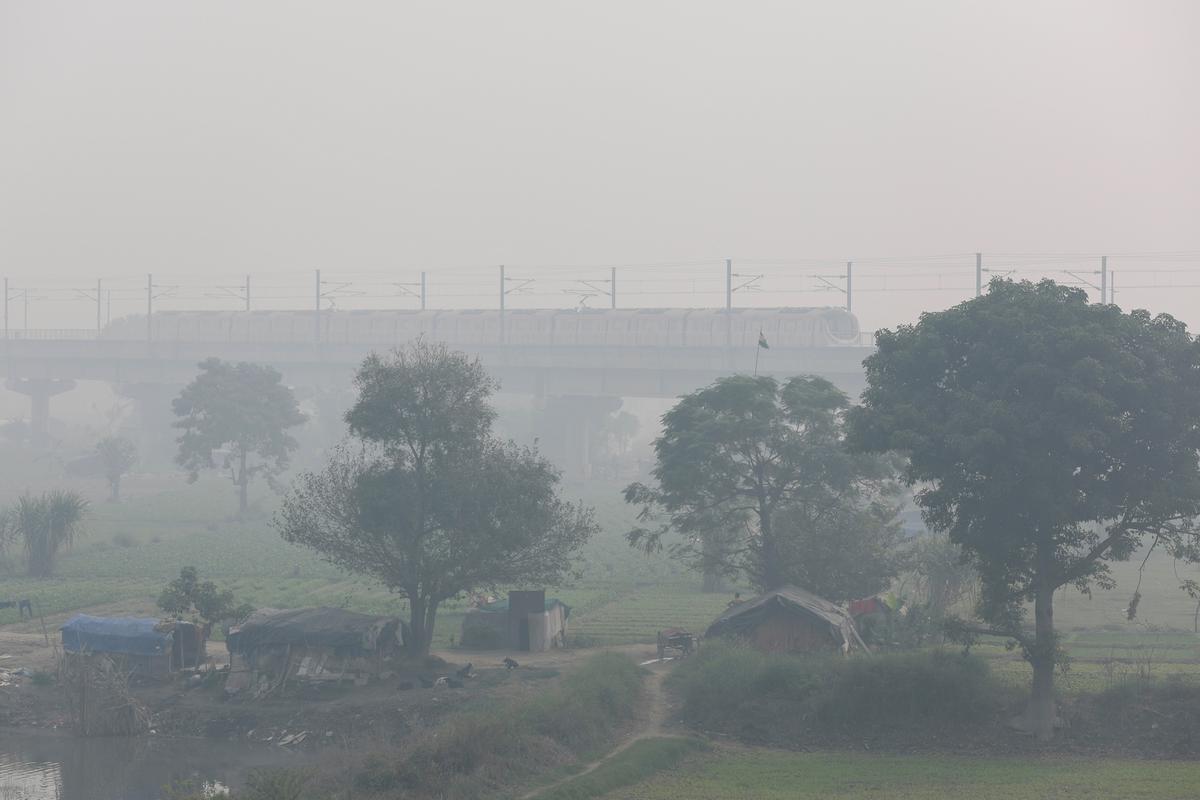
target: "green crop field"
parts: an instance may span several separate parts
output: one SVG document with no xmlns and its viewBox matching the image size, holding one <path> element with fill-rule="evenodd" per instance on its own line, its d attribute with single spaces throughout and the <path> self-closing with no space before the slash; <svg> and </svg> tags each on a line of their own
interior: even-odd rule
<svg viewBox="0 0 1200 800">
<path fill-rule="evenodd" d="M 404 613 L 404 603 L 370 579 L 344 574 L 312 553 L 283 542 L 269 524 L 276 499 L 261 486 L 254 492 L 260 506 L 246 519 L 238 519 L 233 491 L 227 482 L 211 475 L 192 485 L 176 475 L 130 478 L 125 502 L 113 505 L 99 500 L 91 506 L 86 535 L 60 559 L 55 579 L 38 581 L 20 576 L 19 553 L 9 553 L 9 567 L 0 573 L 0 597 L 31 597 L 48 616 L 111 603 L 149 611 L 160 588 L 186 565 L 197 566 L 204 575 L 256 606 L 284 607 L 323 604 L 370 612 Z M 614 644 L 652 641 L 660 628 L 683 627 L 700 632 L 726 607 L 731 595 L 700 593 L 698 577 L 664 556 L 647 556 L 627 546 L 622 535 L 634 522 L 634 510 L 623 502 L 619 481 L 564 484 L 563 493 L 593 506 L 602 531 L 584 550 L 579 580 L 548 590 L 573 607 L 569 634 L 577 644 Z M 1118 589 L 1085 597 L 1072 590 L 1059 592 L 1056 619 L 1073 662 L 1060 683 L 1069 690 L 1099 689 L 1134 674 L 1200 676 L 1200 638 L 1192 633 L 1196 605 L 1178 590 L 1179 578 L 1197 574 L 1156 555 L 1145 566 L 1138 620 L 1128 621 L 1125 611 L 1137 577 L 1137 561 L 1115 566 Z M 979 647 L 1005 679 L 1024 686 L 1030 673 L 1018 655 L 993 642 Z M 446 604 L 439 618 L 434 642 L 443 648 L 457 637 L 465 607 L 461 602 Z M 14 610 L 0 611 L 0 624 L 17 621 Z M 102 485 L 80 482 L 93 496 L 102 496 Z"/>
<path fill-rule="evenodd" d="M 189 486 L 181 478 L 166 485 L 156 478 L 152 489 L 130 482 L 129 499 L 116 505 L 97 501 L 91 506 L 84 536 L 60 558 L 54 579 L 38 580 L 21 577 L 18 554 L 10 554 L 10 564 L 0 577 L 0 596 L 32 598 L 43 614 L 52 615 L 115 602 L 148 609 L 160 589 L 186 565 L 196 566 L 204 577 L 234 591 L 239 599 L 263 608 L 325 604 L 369 612 L 404 613 L 404 602 L 370 579 L 345 574 L 304 549 L 283 542 L 270 525 L 273 498 L 263 498 L 262 507 L 245 520 L 237 518 L 235 497 L 227 482 L 210 477 Z M 573 607 L 570 635 L 581 643 L 605 644 L 653 641 L 657 629 L 667 627 L 688 627 L 701 630 L 725 607 L 730 595 L 701 594 L 698 578 L 664 556 L 647 556 L 627 546 L 622 536 L 633 522 L 633 510 L 622 501 L 619 483 L 564 486 L 564 492 L 593 506 L 602 531 L 583 551 L 581 579 L 548 590 Z M 452 602 L 442 607 L 434 643 L 445 647 L 457 636 L 466 604 Z M 17 621 L 14 610 L 0 611 L 0 624 Z"/>
<path fill-rule="evenodd" d="M 1200 786 L 1200 764 L 1185 762 L 1059 759 L 971 758 L 915 756 L 881 756 L 841 753 L 800 753 L 766 750 L 751 750 L 704 754 L 643 783 L 603 795 L 610 800 L 720 800 L 737 797 L 758 800 L 856 800 L 860 798 L 887 798 L 891 800 L 938 800 L 967 796 L 975 800 L 1182 800 L 1196 797 Z"/>
</svg>

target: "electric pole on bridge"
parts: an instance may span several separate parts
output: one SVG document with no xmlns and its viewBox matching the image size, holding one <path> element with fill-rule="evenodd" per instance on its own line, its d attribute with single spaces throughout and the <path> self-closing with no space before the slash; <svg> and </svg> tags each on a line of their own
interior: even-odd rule
<svg viewBox="0 0 1200 800">
<path fill-rule="evenodd" d="M 152 342 L 152 337 L 153 289 L 153 281 L 152 274 L 147 274 L 147 325 L 146 336 L 147 342 Z"/>
<path fill-rule="evenodd" d="M 321 340 L 321 272 L 318 268 L 315 272 L 315 296 L 314 319 L 314 342 L 319 344 Z"/>
<path fill-rule="evenodd" d="M 853 268 L 853 262 L 848 261 L 846 265 L 846 311 L 849 313 L 853 313 L 852 302 L 852 284 L 853 276 L 852 272 Z"/>
</svg>

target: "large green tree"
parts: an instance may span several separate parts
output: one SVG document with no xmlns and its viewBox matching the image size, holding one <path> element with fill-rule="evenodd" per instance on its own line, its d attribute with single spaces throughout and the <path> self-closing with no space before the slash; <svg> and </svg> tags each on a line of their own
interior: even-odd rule
<svg viewBox="0 0 1200 800">
<path fill-rule="evenodd" d="M 899 451 L 909 457 L 906 476 L 930 527 L 947 533 L 977 565 L 982 584 L 979 612 L 992 631 L 1018 642 L 1034 671 L 1031 701 L 1023 723 L 1040 737 L 1051 737 L 1056 718 L 1053 683 L 1057 652 L 1053 615 L 1054 591 L 1064 585 L 1112 587 L 1107 562 L 1127 559 L 1145 539 L 1180 556 L 1193 555 L 1193 519 L 1200 511 L 1200 347 L 1176 319 L 1088 303 L 1085 292 L 1046 281 L 1036 284 L 996 280 L 985 295 L 942 312 L 923 314 L 918 324 L 880 333 L 877 352 L 865 360 L 868 385 L 861 406 L 850 412 L 850 445 L 865 451 Z M 1028 603 L 1033 603 L 1033 631 L 1025 626 Z"/>
<path fill-rule="evenodd" d="M 408 650 L 417 655 L 428 652 L 439 606 L 448 599 L 476 589 L 521 584 L 543 585 L 559 583 L 571 573 L 579 550 L 596 529 L 590 510 L 563 501 L 557 493 L 558 473 L 535 452 L 497 439 L 491 432 L 494 414 L 488 400 L 496 385 L 477 361 L 439 345 L 419 341 L 387 356 L 372 355 L 364 361 L 355 379 L 360 398 L 346 416 L 353 439 L 336 452 L 323 471 L 303 474 L 286 497 L 275 522 L 284 539 L 315 549 L 327 560 L 350 571 L 373 576 L 409 602 L 411 635 Z"/>
<path fill-rule="evenodd" d="M 200 373 L 172 403 L 178 420 L 174 425 L 182 430 L 176 459 L 194 481 L 201 470 L 220 467 L 226 471 L 238 491 L 239 509 L 244 513 L 248 506 L 248 488 L 253 477 L 262 475 L 270 482 L 287 467 L 298 442 L 287 431 L 305 421 L 291 389 L 282 383 L 280 373 L 270 367 L 246 362 L 232 363 L 213 358 L 200 363 Z"/>
<path fill-rule="evenodd" d="M 632 545 L 650 551 L 664 549 L 705 574 L 747 578 L 761 590 L 793 582 L 838 600 L 859 597 L 881 590 L 897 572 L 895 509 L 892 504 L 895 471 L 889 457 L 848 453 L 843 445 L 842 416 L 849 403 L 845 394 L 823 378 L 800 376 L 780 384 L 774 378 L 739 375 L 726 378 L 682 398 L 663 418 L 663 433 L 655 440 L 654 486 L 635 482 L 624 490 L 627 502 L 641 506 L 640 524 L 627 537 Z"/>
</svg>

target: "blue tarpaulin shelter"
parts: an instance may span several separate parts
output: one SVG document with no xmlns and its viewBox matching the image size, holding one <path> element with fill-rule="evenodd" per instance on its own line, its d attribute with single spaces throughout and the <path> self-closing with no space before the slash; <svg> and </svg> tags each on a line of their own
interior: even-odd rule
<svg viewBox="0 0 1200 800">
<path fill-rule="evenodd" d="M 183 620 L 161 620 L 152 618 L 100 617 L 80 614 L 73 617 L 60 628 L 64 651 L 75 654 L 103 654 L 113 657 L 133 674 L 162 678 L 179 669 L 198 666 L 207 658 L 206 651 L 207 627 Z"/>
<path fill-rule="evenodd" d="M 169 630 L 159 632 L 160 620 L 151 618 L 109 618 L 78 614 L 61 627 L 63 648 L 68 652 L 89 652 L 149 656 L 170 654 L 174 634 Z"/>
</svg>

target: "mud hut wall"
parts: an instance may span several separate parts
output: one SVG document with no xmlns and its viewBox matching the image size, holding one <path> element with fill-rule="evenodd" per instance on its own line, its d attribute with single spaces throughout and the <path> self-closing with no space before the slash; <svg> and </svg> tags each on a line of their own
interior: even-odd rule
<svg viewBox="0 0 1200 800">
<path fill-rule="evenodd" d="M 831 633 L 829 624 L 801 612 L 774 609 L 747 632 L 747 639 L 755 648 L 768 652 L 797 652 L 837 650 L 838 646 Z"/>
</svg>

